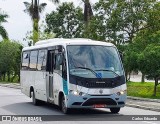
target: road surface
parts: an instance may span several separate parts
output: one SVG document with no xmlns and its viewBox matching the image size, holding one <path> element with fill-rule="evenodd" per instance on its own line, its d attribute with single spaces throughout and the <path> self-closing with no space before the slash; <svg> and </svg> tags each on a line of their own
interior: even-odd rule
<svg viewBox="0 0 160 124">
<path fill-rule="evenodd" d="M 18 89 L 9 88 L 5 87 L 0 87 L 0 115 L 22 115 L 26 116 L 33 115 L 54 115 L 51 117 L 61 117 L 62 119 L 67 116 L 63 114 L 62 113 L 59 109 L 59 108 L 53 105 L 47 104 L 45 104 L 41 106 L 34 106 L 32 103 L 30 98 L 21 93 L 22 92 Z M 89 124 L 89 123 L 93 124 L 97 124 L 97 121 L 95 120 L 98 120 L 98 122 L 105 123 L 106 118 L 114 118 L 111 120 L 116 120 L 120 117 L 124 119 L 125 120 L 127 114 L 128 115 L 132 115 L 130 116 L 137 118 L 134 116 L 139 115 L 150 115 L 154 116 L 155 115 L 159 115 L 160 117 L 160 112 L 158 112 L 146 110 L 136 108 L 128 107 L 123 107 L 119 113 L 120 114 L 111 114 L 109 110 L 110 109 L 105 109 L 79 110 L 73 111 L 71 115 L 70 114 L 67 122 L 66 120 L 65 123 L 66 124 L 81 124 L 85 123 Z M 123 121 L 111 121 L 107 123 L 115 124 L 117 123 L 120 124 L 126 124 L 130 123 L 137 124 L 159 124 L 160 122 L 160 121 L 148 121 L 145 120 L 141 121 L 130 121 L 132 122 Z M 55 121 L 53 122 L 59 124 L 63 124 L 65 122 L 64 121 Z M 45 123 L 54 123 L 48 121 L 46 122 L 42 122 Z M 13 122 L 16 123 L 21 123 L 19 122 Z M 75 121 L 70 121 L 73 119 Z M 4 122 L 0 122 L 1 123 L 6 123 Z M 99 121 L 102 120 L 104 121 Z M 34 121 L 33 124 L 35 123 Z"/>
</svg>

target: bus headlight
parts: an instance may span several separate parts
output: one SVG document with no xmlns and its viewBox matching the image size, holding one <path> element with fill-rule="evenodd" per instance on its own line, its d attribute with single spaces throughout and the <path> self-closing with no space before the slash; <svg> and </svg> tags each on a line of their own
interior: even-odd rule
<svg viewBox="0 0 160 124">
<path fill-rule="evenodd" d="M 124 91 L 120 91 L 116 93 L 118 96 L 126 94 L 127 92 L 125 89 Z"/>
<path fill-rule="evenodd" d="M 70 90 L 70 93 L 77 96 L 82 96 L 86 94 L 77 90 Z"/>
<path fill-rule="evenodd" d="M 71 92 L 75 95 L 79 95 L 79 92 L 77 91 L 73 91 Z"/>
</svg>

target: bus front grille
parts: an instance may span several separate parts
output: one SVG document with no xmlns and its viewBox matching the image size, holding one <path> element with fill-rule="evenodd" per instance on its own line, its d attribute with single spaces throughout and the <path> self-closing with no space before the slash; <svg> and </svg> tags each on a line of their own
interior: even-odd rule
<svg viewBox="0 0 160 124">
<path fill-rule="evenodd" d="M 111 105 L 117 105 L 117 104 L 113 99 L 109 98 L 92 98 L 90 99 L 89 99 L 81 105 L 84 106 L 91 106 L 96 104 L 100 104 Z"/>
</svg>

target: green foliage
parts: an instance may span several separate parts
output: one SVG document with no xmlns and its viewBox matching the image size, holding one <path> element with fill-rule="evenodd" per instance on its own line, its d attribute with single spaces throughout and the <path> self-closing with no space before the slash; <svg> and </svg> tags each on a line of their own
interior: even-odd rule
<svg viewBox="0 0 160 124">
<path fill-rule="evenodd" d="M 46 17 L 47 28 L 46 31 L 49 32 L 54 32 L 56 35 L 56 37 L 70 38 L 81 37 L 83 36 L 84 25 L 83 20 L 83 13 L 81 8 L 79 7 L 75 7 L 73 3 L 68 2 L 64 2 L 66 3 L 63 3 L 54 11 L 50 14 L 49 13 Z"/>
<path fill-rule="evenodd" d="M 1 80 L 5 80 L 6 74 L 8 77 L 8 81 L 13 81 L 15 77 L 20 75 L 20 69 L 21 55 L 22 45 L 21 45 L 17 42 L 6 40 L 5 40 L 1 42 L 0 43 L 0 78 Z M 2 77 L 3 75 L 3 79 Z M 12 80 L 11 78 L 12 76 Z"/>
<path fill-rule="evenodd" d="M 136 36 L 133 40 L 139 47 L 142 52 L 146 47 L 149 44 L 155 44 L 160 43 L 160 19 L 159 15 L 160 11 L 160 2 L 156 2 L 153 7 L 148 13 L 148 17 L 147 15 L 146 19 L 147 17 L 146 21 L 147 19 L 146 24 L 146 28 L 138 32 L 137 32 Z"/>
<path fill-rule="evenodd" d="M 105 18 L 103 16 L 99 16 L 95 15 L 96 16 L 92 17 L 91 21 L 90 19 L 89 27 L 88 27 L 90 32 L 88 34 L 87 38 L 98 40 L 102 41 L 106 41 L 107 36 L 107 32 L 105 31 L 107 31 L 106 26 L 104 22 Z"/>
<path fill-rule="evenodd" d="M 138 55 L 136 51 L 133 51 L 133 49 L 129 49 L 132 47 L 129 47 L 128 50 L 125 51 L 124 56 L 125 56 L 124 59 L 124 65 L 126 72 L 127 74 L 127 72 L 130 73 L 133 71 L 137 71 L 138 69 L 138 62 L 137 64 Z"/>
<path fill-rule="evenodd" d="M 124 50 L 125 55 L 124 60 L 125 69 L 127 73 L 131 71 L 135 71 L 135 69 L 141 71 L 143 75 L 146 74 L 145 67 L 147 63 L 146 63 L 148 59 L 147 58 L 145 59 L 143 52 L 146 48 L 147 47 L 151 44 L 158 45 L 160 42 L 160 19 L 158 15 L 159 15 L 160 9 L 160 2 L 150 1 L 151 6 L 145 12 L 145 19 L 141 25 L 138 26 L 140 26 L 140 30 L 136 30 L 139 32 L 135 32 L 135 36 L 132 39 L 132 43 L 125 46 L 127 47 Z M 154 61 L 152 63 L 156 64 Z M 148 2 L 147 4 L 149 5 Z M 134 64 L 132 63 L 135 63 L 135 65 Z M 136 68 L 131 68 L 134 67 Z M 158 67 L 157 70 L 159 69 Z M 146 6 L 145 4 L 144 6 Z M 148 73 L 147 74 L 148 76 Z"/>
<path fill-rule="evenodd" d="M 137 66 L 140 71 L 144 74 L 148 76 L 147 77 L 151 78 L 155 80 L 154 91 L 154 96 L 156 96 L 156 92 L 158 83 L 158 81 L 160 78 L 160 45 L 158 44 L 148 44 L 144 50 L 138 53 L 137 51 L 137 56 L 138 54 L 137 59 L 135 56 L 135 61 L 136 61 L 138 65 Z M 130 54 L 129 56 L 131 56 Z M 127 62 L 128 64 L 128 61 Z"/>
<path fill-rule="evenodd" d="M 148 16 L 148 12 L 153 9 L 154 2 L 157 0 L 154 0 L 112 0 L 108 1 L 104 0 L 99 0 L 101 1 L 97 2 L 94 8 L 95 8 L 96 12 L 95 16 L 96 16 L 101 19 L 99 19 L 100 26 L 96 27 L 98 28 L 97 30 L 103 27 L 106 30 L 103 30 L 104 34 L 106 40 L 114 42 L 117 44 L 118 44 L 127 43 L 125 42 L 131 43 L 133 42 L 133 38 L 135 37 L 137 32 L 146 28 L 147 28 L 146 21 L 147 23 Z"/>
<path fill-rule="evenodd" d="M 153 45 L 148 45 L 145 50 L 141 53 L 139 60 L 140 58 L 140 60 L 145 62 L 145 64 L 143 68 L 143 69 L 147 75 L 148 75 L 154 78 L 154 79 L 159 78 L 160 78 L 160 45 L 155 44 L 157 45 L 151 44 Z"/>
</svg>

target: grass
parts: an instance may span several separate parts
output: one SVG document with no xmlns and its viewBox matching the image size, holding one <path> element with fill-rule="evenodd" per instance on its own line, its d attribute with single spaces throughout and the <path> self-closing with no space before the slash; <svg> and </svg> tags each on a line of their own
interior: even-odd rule
<svg viewBox="0 0 160 124">
<path fill-rule="evenodd" d="M 157 86 L 157 95 L 155 96 L 153 96 L 154 88 L 154 83 L 152 82 L 142 82 L 144 83 L 140 82 L 127 82 L 127 95 L 130 96 L 138 97 L 147 98 L 156 99 L 160 99 L 160 85 Z"/>
</svg>

